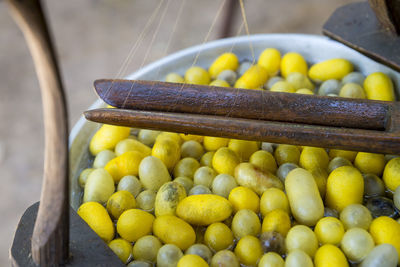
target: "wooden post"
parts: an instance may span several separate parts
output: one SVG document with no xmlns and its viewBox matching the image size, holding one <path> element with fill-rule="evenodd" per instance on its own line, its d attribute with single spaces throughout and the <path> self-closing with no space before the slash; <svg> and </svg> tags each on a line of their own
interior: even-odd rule
<svg viewBox="0 0 400 267">
<path fill-rule="evenodd" d="M 69 251 L 68 243 L 69 239 L 69 216 L 68 151 L 68 124 L 66 104 L 63 88 L 54 49 L 51 44 L 51 40 L 44 15 L 39 0 L 6 0 L 10 5 L 13 16 L 23 33 L 26 39 L 33 58 L 41 88 L 43 107 L 45 134 L 45 154 L 43 183 L 38 214 L 33 233 L 31 250 L 33 259 L 39 266 L 54 266 L 64 263 L 68 257 Z"/>
</svg>

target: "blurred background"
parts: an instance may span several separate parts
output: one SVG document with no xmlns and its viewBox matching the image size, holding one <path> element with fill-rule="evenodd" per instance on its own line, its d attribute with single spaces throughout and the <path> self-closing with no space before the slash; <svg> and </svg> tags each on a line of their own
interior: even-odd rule
<svg viewBox="0 0 400 267">
<path fill-rule="evenodd" d="M 223 3 L 226 9 L 228 1 L 216 0 L 75 0 L 42 1 L 45 8 L 58 55 L 68 99 L 70 130 L 83 113 L 96 99 L 92 84 L 96 78 L 116 78 L 118 73 L 132 46 L 136 43 L 137 49 L 122 75 L 126 75 L 137 70 L 142 66 L 161 58 L 168 54 L 203 42 L 210 30 L 209 41 L 217 39 L 221 31 L 223 15 L 217 13 Z M 39 200 L 43 167 L 43 155 L 44 141 L 40 90 L 29 51 L 21 33 L 9 14 L 6 2 L 0 0 L 0 168 L 0 175 L 2 183 L 0 187 L 0 238 L 0 267 L 9 265 L 9 249 L 18 221 L 27 207 Z M 337 7 L 353 1 L 348 0 L 244 0 L 250 34 L 265 33 L 296 33 L 321 34 L 322 25 Z M 241 9 L 237 8 L 232 26 L 234 36 L 242 24 Z M 140 35 L 146 25 L 149 25 L 145 34 Z M 172 37 L 169 47 L 165 42 Z M 210 27 L 217 16 L 215 26 Z M 243 29 L 239 34 L 246 34 Z"/>
</svg>

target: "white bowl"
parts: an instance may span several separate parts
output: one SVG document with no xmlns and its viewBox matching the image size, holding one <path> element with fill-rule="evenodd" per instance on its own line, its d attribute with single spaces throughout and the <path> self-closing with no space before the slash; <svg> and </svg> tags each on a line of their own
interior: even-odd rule
<svg viewBox="0 0 400 267">
<path fill-rule="evenodd" d="M 237 55 L 239 60 L 248 59 L 252 60 L 251 56 L 250 43 L 252 44 L 256 59 L 265 48 L 271 47 L 279 49 L 282 54 L 292 51 L 301 53 L 309 64 L 332 58 L 344 58 L 349 60 L 354 63 L 356 69 L 366 75 L 370 73 L 379 71 L 387 74 L 391 77 L 395 84 L 395 88 L 399 90 L 400 80 L 400 74 L 389 68 L 372 60 L 356 51 L 342 44 L 322 36 L 299 34 L 262 34 L 260 35 L 245 36 L 223 39 L 196 46 L 180 51 L 148 65 L 126 77 L 128 79 L 153 80 L 163 80 L 166 75 L 171 72 L 177 72 L 184 75 L 185 70 L 191 66 L 197 54 L 199 56 L 196 65 L 207 68 L 217 56 L 227 51 L 231 51 Z M 78 180 L 80 172 L 91 164 L 93 158 L 90 154 L 88 148 L 91 137 L 99 127 L 99 124 L 87 121 L 82 116 L 72 129 L 70 136 L 70 204 L 76 211 L 81 203 L 82 190 L 79 185 Z M 88 109 L 93 109 L 105 106 L 104 102 L 99 99 Z M 398 90 L 397 94 L 400 95 Z"/>
</svg>

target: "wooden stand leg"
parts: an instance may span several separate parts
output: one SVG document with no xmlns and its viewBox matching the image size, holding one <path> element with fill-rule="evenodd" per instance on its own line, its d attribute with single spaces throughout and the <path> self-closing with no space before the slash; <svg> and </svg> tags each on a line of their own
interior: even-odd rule
<svg viewBox="0 0 400 267">
<path fill-rule="evenodd" d="M 35 263 L 41 266 L 54 266 L 65 262 L 69 255 L 68 247 L 69 235 L 69 212 L 68 153 L 68 121 L 65 97 L 55 53 L 40 2 L 39 0 L 8 0 L 14 18 L 21 29 L 25 37 L 32 55 L 41 89 L 43 107 L 45 134 L 45 155 L 43 183 L 39 209 L 32 237 L 32 257 Z"/>
</svg>

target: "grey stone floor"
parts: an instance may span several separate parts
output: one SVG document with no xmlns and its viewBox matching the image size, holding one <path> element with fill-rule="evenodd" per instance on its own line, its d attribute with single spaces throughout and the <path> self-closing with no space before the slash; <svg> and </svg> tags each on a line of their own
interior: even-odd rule
<svg viewBox="0 0 400 267">
<path fill-rule="evenodd" d="M 23 37 L 10 16 L 4 1 L 0 1 L 0 149 L 0 177 L 2 184 L 0 188 L 0 238 L 0 267 L 9 265 L 8 252 L 17 223 L 24 210 L 39 199 L 42 175 L 43 153 L 43 128 L 40 93 L 31 58 Z M 46 0 L 45 4 L 59 57 L 68 100 L 70 127 L 78 120 L 82 113 L 96 98 L 91 85 L 96 78 L 114 78 L 152 13 L 160 2 L 155 0 L 138 0 L 132 1 L 112 0 Z M 162 5 L 153 25 L 143 41 L 124 74 L 135 71 L 142 65 L 161 58 L 165 55 L 165 44 L 171 33 L 179 7 L 185 2 L 182 15 L 177 25 L 168 53 L 176 51 L 202 42 L 222 1 L 205 0 L 201 1 L 189 0 L 165 0 Z M 251 33 L 265 33 L 288 32 L 320 34 L 322 25 L 337 6 L 353 1 L 345 0 L 246 0 L 245 5 Z M 153 32 L 161 17 L 165 9 L 165 16 L 148 57 L 144 61 L 144 56 L 153 36 Z M 210 40 L 217 38 L 218 22 L 215 30 L 211 32 Z M 241 19 L 239 11 L 236 16 L 235 29 L 237 29 Z"/>
</svg>

